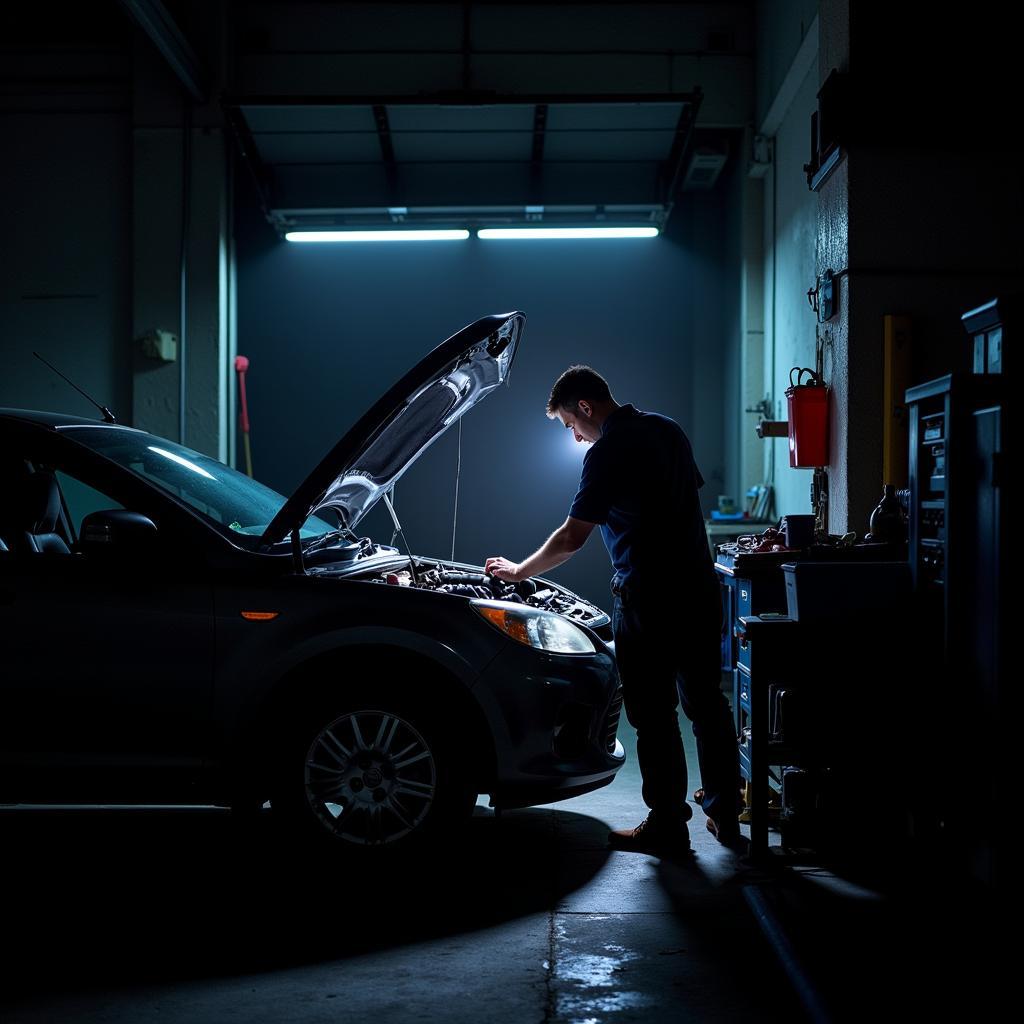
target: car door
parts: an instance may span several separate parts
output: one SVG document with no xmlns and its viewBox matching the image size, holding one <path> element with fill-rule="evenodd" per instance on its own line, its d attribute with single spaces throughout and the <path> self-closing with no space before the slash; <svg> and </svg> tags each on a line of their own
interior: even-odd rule
<svg viewBox="0 0 1024 1024">
<path fill-rule="evenodd" d="M 53 531 L 64 538 L 68 551 L 53 543 L 45 553 L 32 552 L 8 527 L 7 552 L 0 555 L 0 646 L 4 665 L 0 686 L 0 766 L 15 799 L 190 799 L 208 747 L 212 698 L 213 634 L 212 588 L 209 573 L 158 499 L 142 482 L 116 481 L 117 469 L 101 484 L 87 462 L 62 456 L 54 439 L 49 450 L 27 452 L 26 468 L 35 473 L 53 473 L 62 507 Z M 88 512 L 125 507 L 148 516 L 157 525 L 154 540 L 143 549 L 104 556 L 83 552 L 77 535 Z M 4 486 L 16 506 L 18 481 L 7 480 Z"/>
</svg>

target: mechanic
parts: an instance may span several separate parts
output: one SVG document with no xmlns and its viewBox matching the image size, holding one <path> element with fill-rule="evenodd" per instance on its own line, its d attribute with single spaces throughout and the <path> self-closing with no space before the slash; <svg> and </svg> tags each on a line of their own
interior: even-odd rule
<svg viewBox="0 0 1024 1024">
<path fill-rule="evenodd" d="M 579 488 L 564 523 L 531 555 L 519 564 L 500 556 L 486 558 L 485 572 L 515 583 L 560 565 L 580 549 L 597 524 L 612 562 L 613 624 L 616 656 L 627 718 L 637 733 L 637 753 L 648 816 L 637 827 L 610 832 L 609 842 L 615 848 L 660 853 L 680 853 L 689 849 L 686 763 L 676 708 L 680 698 L 695 735 L 702 786 L 694 795 L 707 815 L 707 828 L 726 846 L 739 842 L 737 744 L 730 706 L 720 687 L 721 600 L 708 546 L 698 492 L 704 482 L 683 429 L 671 418 L 615 401 L 604 378 L 589 366 L 577 365 L 566 370 L 553 385 L 546 414 L 573 432 L 576 442 L 592 444 L 585 456 Z"/>
</svg>

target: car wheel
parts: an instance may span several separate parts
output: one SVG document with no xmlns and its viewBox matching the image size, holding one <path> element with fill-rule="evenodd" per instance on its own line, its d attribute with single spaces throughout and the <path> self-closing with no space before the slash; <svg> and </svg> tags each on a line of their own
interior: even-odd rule
<svg viewBox="0 0 1024 1024">
<path fill-rule="evenodd" d="M 342 706 L 330 702 L 300 717 L 283 748 L 272 805 L 276 813 L 320 841 L 351 852 L 406 849 L 468 816 L 476 796 L 464 770 L 456 761 L 454 740 L 441 724 L 409 703 L 369 699 Z"/>
</svg>

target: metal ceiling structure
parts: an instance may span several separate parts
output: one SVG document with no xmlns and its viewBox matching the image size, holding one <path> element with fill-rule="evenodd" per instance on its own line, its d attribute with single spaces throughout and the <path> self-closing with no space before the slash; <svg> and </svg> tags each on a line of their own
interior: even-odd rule
<svg viewBox="0 0 1024 1024">
<path fill-rule="evenodd" d="M 682 190 L 711 188 L 726 161 L 729 141 L 752 120 L 753 0 L 537 2 L 482 0 L 375 3 L 302 0 L 239 0 L 231 6 L 230 35 L 231 60 L 218 97 L 254 179 L 268 220 L 278 231 L 394 227 L 462 228 L 525 226 L 664 226 Z M 121 0 L 140 5 L 158 0 Z"/>
<path fill-rule="evenodd" d="M 258 184 L 267 217 L 278 231 L 385 226 L 477 227 L 519 225 L 665 225 L 683 181 L 703 92 L 697 88 L 685 93 L 539 96 L 479 94 L 354 97 L 251 96 L 224 101 L 243 155 Z"/>
</svg>

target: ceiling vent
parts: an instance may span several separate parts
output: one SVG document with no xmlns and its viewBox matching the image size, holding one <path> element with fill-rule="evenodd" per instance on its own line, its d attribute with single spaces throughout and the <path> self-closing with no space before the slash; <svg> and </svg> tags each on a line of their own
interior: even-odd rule
<svg viewBox="0 0 1024 1024">
<path fill-rule="evenodd" d="M 723 147 L 714 147 L 702 145 L 695 148 L 686 172 L 683 185 L 684 190 L 708 190 L 714 187 L 728 159 L 728 151 Z"/>
</svg>

